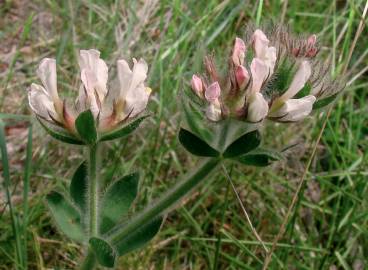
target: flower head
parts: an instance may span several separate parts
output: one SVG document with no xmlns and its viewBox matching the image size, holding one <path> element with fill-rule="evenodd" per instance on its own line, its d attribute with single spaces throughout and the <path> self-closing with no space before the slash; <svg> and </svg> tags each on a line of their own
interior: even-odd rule
<svg viewBox="0 0 368 270">
<path fill-rule="evenodd" d="M 247 39 L 243 40 L 236 37 L 229 60 L 229 66 L 224 76 L 220 76 L 212 57 L 205 57 L 205 65 L 207 73 L 199 79 L 198 75 L 193 76 L 191 85 L 194 92 L 199 96 L 206 107 L 207 118 L 212 121 L 218 121 L 228 117 L 232 117 L 251 122 L 259 122 L 266 118 L 276 121 L 283 122 L 299 121 L 308 116 L 314 108 L 314 104 L 319 100 L 332 100 L 345 85 L 339 80 L 332 80 L 329 75 L 329 67 L 315 59 L 319 51 L 316 34 L 301 38 L 296 38 L 282 27 L 276 27 L 270 31 L 265 32 L 260 29 L 248 30 Z M 216 82 L 216 92 L 212 87 Z M 324 104 L 329 102 L 320 102 Z"/>
<path fill-rule="evenodd" d="M 76 135 L 75 121 L 79 114 L 86 110 L 90 110 L 97 123 L 97 130 L 101 133 L 107 132 L 115 129 L 130 119 L 134 118 L 138 115 L 146 108 L 151 91 L 151 89 L 145 86 L 148 68 L 147 63 L 142 59 L 139 60 L 133 59 L 133 68 L 131 69 L 128 63 L 122 59 L 117 61 L 117 70 L 119 82 L 119 86 L 109 89 L 107 85 L 108 77 L 108 68 L 106 64 L 100 57 L 100 52 L 96 50 L 80 50 L 79 60 L 81 83 L 78 96 L 75 104 L 69 106 L 59 97 L 57 89 L 56 60 L 47 58 L 42 60 L 37 71 L 37 74 L 43 85 L 32 84 L 28 93 L 30 107 L 39 118 L 66 130 L 71 134 Z"/>
</svg>

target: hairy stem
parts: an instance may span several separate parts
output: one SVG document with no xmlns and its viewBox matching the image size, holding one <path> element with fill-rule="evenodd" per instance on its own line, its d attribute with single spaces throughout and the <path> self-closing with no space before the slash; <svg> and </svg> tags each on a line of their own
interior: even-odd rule
<svg viewBox="0 0 368 270">
<path fill-rule="evenodd" d="M 91 145 L 89 148 L 89 204 L 89 229 L 90 237 L 92 237 L 97 236 L 98 232 L 98 200 L 99 194 L 98 190 L 97 169 L 97 145 Z"/>
<path fill-rule="evenodd" d="M 202 163 L 195 172 L 192 173 L 185 176 L 177 185 L 170 189 L 164 194 L 155 202 L 149 207 L 139 213 L 131 219 L 129 223 L 124 225 L 124 227 L 118 227 L 108 236 L 108 240 L 113 244 L 117 243 L 122 239 L 123 239 L 149 221 L 156 217 L 164 214 L 172 207 L 177 203 L 195 187 L 205 179 L 216 168 L 220 161 L 219 159 L 215 158 L 209 158 Z"/>
<path fill-rule="evenodd" d="M 89 250 L 87 255 L 83 261 L 79 269 L 82 270 L 90 270 L 95 269 L 96 265 L 96 259 L 94 254 L 93 251 Z"/>
</svg>

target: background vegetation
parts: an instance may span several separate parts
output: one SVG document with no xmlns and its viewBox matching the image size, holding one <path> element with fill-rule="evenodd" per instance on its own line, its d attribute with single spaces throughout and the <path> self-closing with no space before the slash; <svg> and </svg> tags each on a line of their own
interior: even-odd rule
<svg viewBox="0 0 368 270">
<path fill-rule="evenodd" d="M 77 56 L 79 49 L 95 48 L 101 51 L 113 74 L 117 58 L 143 57 L 150 65 L 149 84 L 154 91 L 149 109 L 154 113 L 141 129 L 128 139 L 107 144 L 102 158 L 104 162 L 101 172 L 106 179 L 138 169 L 143 173 L 136 210 L 145 205 L 164 190 L 173 185 L 182 174 L 196 166 L 197 159 L 190 157 L 178 143 L 176 136 L 180 123 L 179 95 L 182 89 L 187 86 L 192 73 L 201 70 L 203 54 L 214 51 L 219 64 L 226 65 L 224 58 L 229 52 L 235 36 L 242 36 L 246 25 L 257 20 L 264 22 L 288 23 L 295 33 L 316 33 L 322 46 L 322 55 L 330 56 L 333 73 L 340 77 L 347 69 L 347 88 L 328 116 L 324 110 L 297 124 L 283 125 L 268 122 L 263 131 L 265 145 L 285 150 L 286 160 L 264 169 L 247 168 L 240 166 L 229 166 L 230 175 L 257 231 L 269 247 L 279 231 L 298 184 L 305 173 L 305 179 L 298 201 L 288 221 L 285 234 L 278 243 L 270 269 L 368 269 L 368 170 L 367 166 L 368 124 L 368 71 L 367 20 L 362 18 L 367 2 L 362 0 L 300 1 L 266 0 L 262 1 L 218 0 L 153 0 L 149 1 L 91 0 L 42 1 L 38 0 L 0 0 L 0 124 L 5 126 L 5 134 L 0 134 L 1 145 L 7 145 L 8 159 L 2 152 L 0 210 L 0 269 L 14 269 L 21 259 L 32 269 L 72 269 L 77 265 L 81 252 L 80 248 L 58 233 L 43 203 L 44 196 L 52 189 L 64 186 L 82 159 L 81 150 L 55 141 L 43 131 L 30 115 L 27 100 L 27 87 L 36 80 L 35 69 L 42 57 L 56 57 L 58 64 L 58 83 L 64 97 L 74 98 L 79 87 Z M 170 213 L 160 233 L 150 245 L 121 259 L 118 269 L 261 269 L 265 256 L 264 250 L 252 233 L 236 198 L 223 174 L 220 170 L 215 180 L 197 190 L 174 211 Z M 316 158 L 311 159 L 314 149 Z M 12 208 L 9 212 L 9 197 Z M 321 128 L 323 133 L 319 141 Z"/>
</svg>

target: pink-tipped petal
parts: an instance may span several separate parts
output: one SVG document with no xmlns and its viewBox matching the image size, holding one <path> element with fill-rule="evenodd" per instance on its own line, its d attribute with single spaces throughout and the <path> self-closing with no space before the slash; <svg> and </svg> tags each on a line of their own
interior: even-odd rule
<svg viewBox="0 0 368 270">
<path fill-rule="evenodd" d="M 219 83 L 217 81 L 209 85 L 205 91 L 205 98 L 210 102 L 215 102 L 220 96 L 221 91 Z"/>
<path fill-rule="evenodd" d="M 243 40 L 237 37 L 236 37 L 232 55 L 232 60 L 235 66 L 242 65 L 243 65 L 245 56 L 246 48 L 245 44 Z"/>
<path fill-rule="evenodd" d="M 240 65 L 236 68 L 235 75 L 239 88 L 242 89 L 245 87 L 249 79 L 249 74 L 246 68 L 245 67 Z"/>
<path fill-rule="evenodd" d="M 269 108 L 267 102 L 264 98 L 262 94 L 258 92 L 252 94 L 249 99 L 248 108 L 247 120 L 251 122 L 257 122 L 261 121 L 267 116 Z"/>
<path fill-rule="evenodd" d="M 191 87 L 194 92 L 200 97 L 203 97 L 203 83 L 200 77 L 194 74 L 192 77 L 191 82 Z"/>
</svg>

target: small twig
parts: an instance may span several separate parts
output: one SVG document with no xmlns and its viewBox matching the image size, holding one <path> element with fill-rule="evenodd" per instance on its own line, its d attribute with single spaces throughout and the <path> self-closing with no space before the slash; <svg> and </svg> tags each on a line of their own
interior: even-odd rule
<svg viewBox="0 0 368 270">
<path fill-rule="evenodd" d="M 247 212 L 241 199 L 230 177 L 225 166 L 222 163 L 222 166 L 225 176 L 229 182 L 235 194 L 245 216 L 250 226 L 253 233 L 257 239 L 259 241 L 266 252 L 267 254 L 269 251 L 268 249 L 261 238 L 254 227 Z"/>
</svg>

